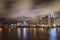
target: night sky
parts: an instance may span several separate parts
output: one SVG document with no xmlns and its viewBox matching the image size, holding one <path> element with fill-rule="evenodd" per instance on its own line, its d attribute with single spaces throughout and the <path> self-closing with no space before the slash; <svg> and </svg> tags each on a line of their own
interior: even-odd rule
<svg viewBox="0 0 60 40">
<path fill-rule="evenodd" d="M 37 16 L 38 15 L 43 15 L 41 16 L 47 15 L 51 13 L 53 10 L 53 12 L 60 11 L 60 5 L 59 7 L 60 1 L 59 0 L 55 1 L 56 0 L 0 0 L 0 17 L 10 18 L 14 18 L 12 19 L 17 18 L 24 16 L 22 17 L 29 17 L 33 18 Z"/>
</svg>

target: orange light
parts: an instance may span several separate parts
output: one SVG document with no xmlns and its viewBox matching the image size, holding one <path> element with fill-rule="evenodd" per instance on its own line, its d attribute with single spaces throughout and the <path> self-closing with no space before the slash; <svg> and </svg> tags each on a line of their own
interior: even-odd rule
<svg viewBox="0 0 60 40">
<path fill-rule="evenodd" d="M 10 33 L 10 29 L 9 27 L 9 31 Z"/>
<path fill-rule="evenodd" d="M 2 28 L 0 28 L 0 31 L 2 31 Z"/>
<path fill-rule="evenodd" d="M 43 26 L 45 25 L 41 25 L 39 26 Z"/>
</svg>

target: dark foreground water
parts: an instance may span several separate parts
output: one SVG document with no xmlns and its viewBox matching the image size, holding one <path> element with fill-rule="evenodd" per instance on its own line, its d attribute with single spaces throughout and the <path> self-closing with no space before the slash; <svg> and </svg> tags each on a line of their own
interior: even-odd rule
<svg viewBox="0 0 60 40">
<path fill-rule="evenodd" d="M 11 29 L 4 29 L 0 28 L 0 40 L 60 40 L 60 28 L 52 28 L 48 29 L 38 28 L 23 28 Z"/>
</svg>

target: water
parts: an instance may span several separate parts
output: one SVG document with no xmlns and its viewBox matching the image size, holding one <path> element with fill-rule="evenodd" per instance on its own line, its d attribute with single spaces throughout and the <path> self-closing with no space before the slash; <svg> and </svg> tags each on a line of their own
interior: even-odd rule
<svg viewBox="0 0 60 40">
<path fill-rule="evenodd" d="M 6 29 L 8 30 L 0 28 L 0 40 L 60 40 L 60 28 L 52 28 L 48 29 L 40 28 L 23 28 L 11 29 Z"/>
</svg>

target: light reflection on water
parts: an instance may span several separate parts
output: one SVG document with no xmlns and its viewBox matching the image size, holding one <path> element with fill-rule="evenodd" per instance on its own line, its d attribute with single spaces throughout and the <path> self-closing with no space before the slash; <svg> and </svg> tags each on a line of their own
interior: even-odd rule
<svg viewBox="0 0 60 40">
<path fill-rule="evenodd" d="M 23 40 L 26 40 L 27 36 L 27 29 L 25 28 L 23 28 Z"/>
<path fill-rule="evenodd" d="M 17 29 L 18 35 L 19 40 L 20 39 L 20 35 L 21 33 L 20 28 Z"/>
<path fill-rule="evenodd" d="M 57 37 L 56 33 L 57 35 L 56 30 L 56 28 L 52 28 L 54 29 L 50 29 L 49 36 L 50 34 L 50 40 L 57 40 L 56 35 Z"/>
<path fill-rule="evenodd" d="M 17 40 L 17 36 L 18 36 L 18 40 L 60 40 L 60 39 L 57 39 L 60 38 L 60 36 L 59 35 L 60 35 L 60 33 L 59 32 L 60 32 L 60 31 L 59 32 L 57 32 L 57 30 L 60 30 L 60 28 L 50 28 L 50 29 L 46 30 L 46 32 L 45 32 L 45 29 L 42 28 L 17 28 L 17 32 L 16 29 L 14 29 L 9 32 L 10 34 L 9 34 L 10 35 L 9 37 L 10 37 L 10 39 L 12 39 L 12 40 Z M 2 31 L 0 31 L 0 40 L 2 40 Z M 5 37 L 8 37 L 6 33 L 6 36 Z M 1 29 L 0 30 L 1 30 Z M 5 30 L 6 31 L 6 30 Z M 59 33 L 59 34 L 58 33 Z"/>
</svg>

